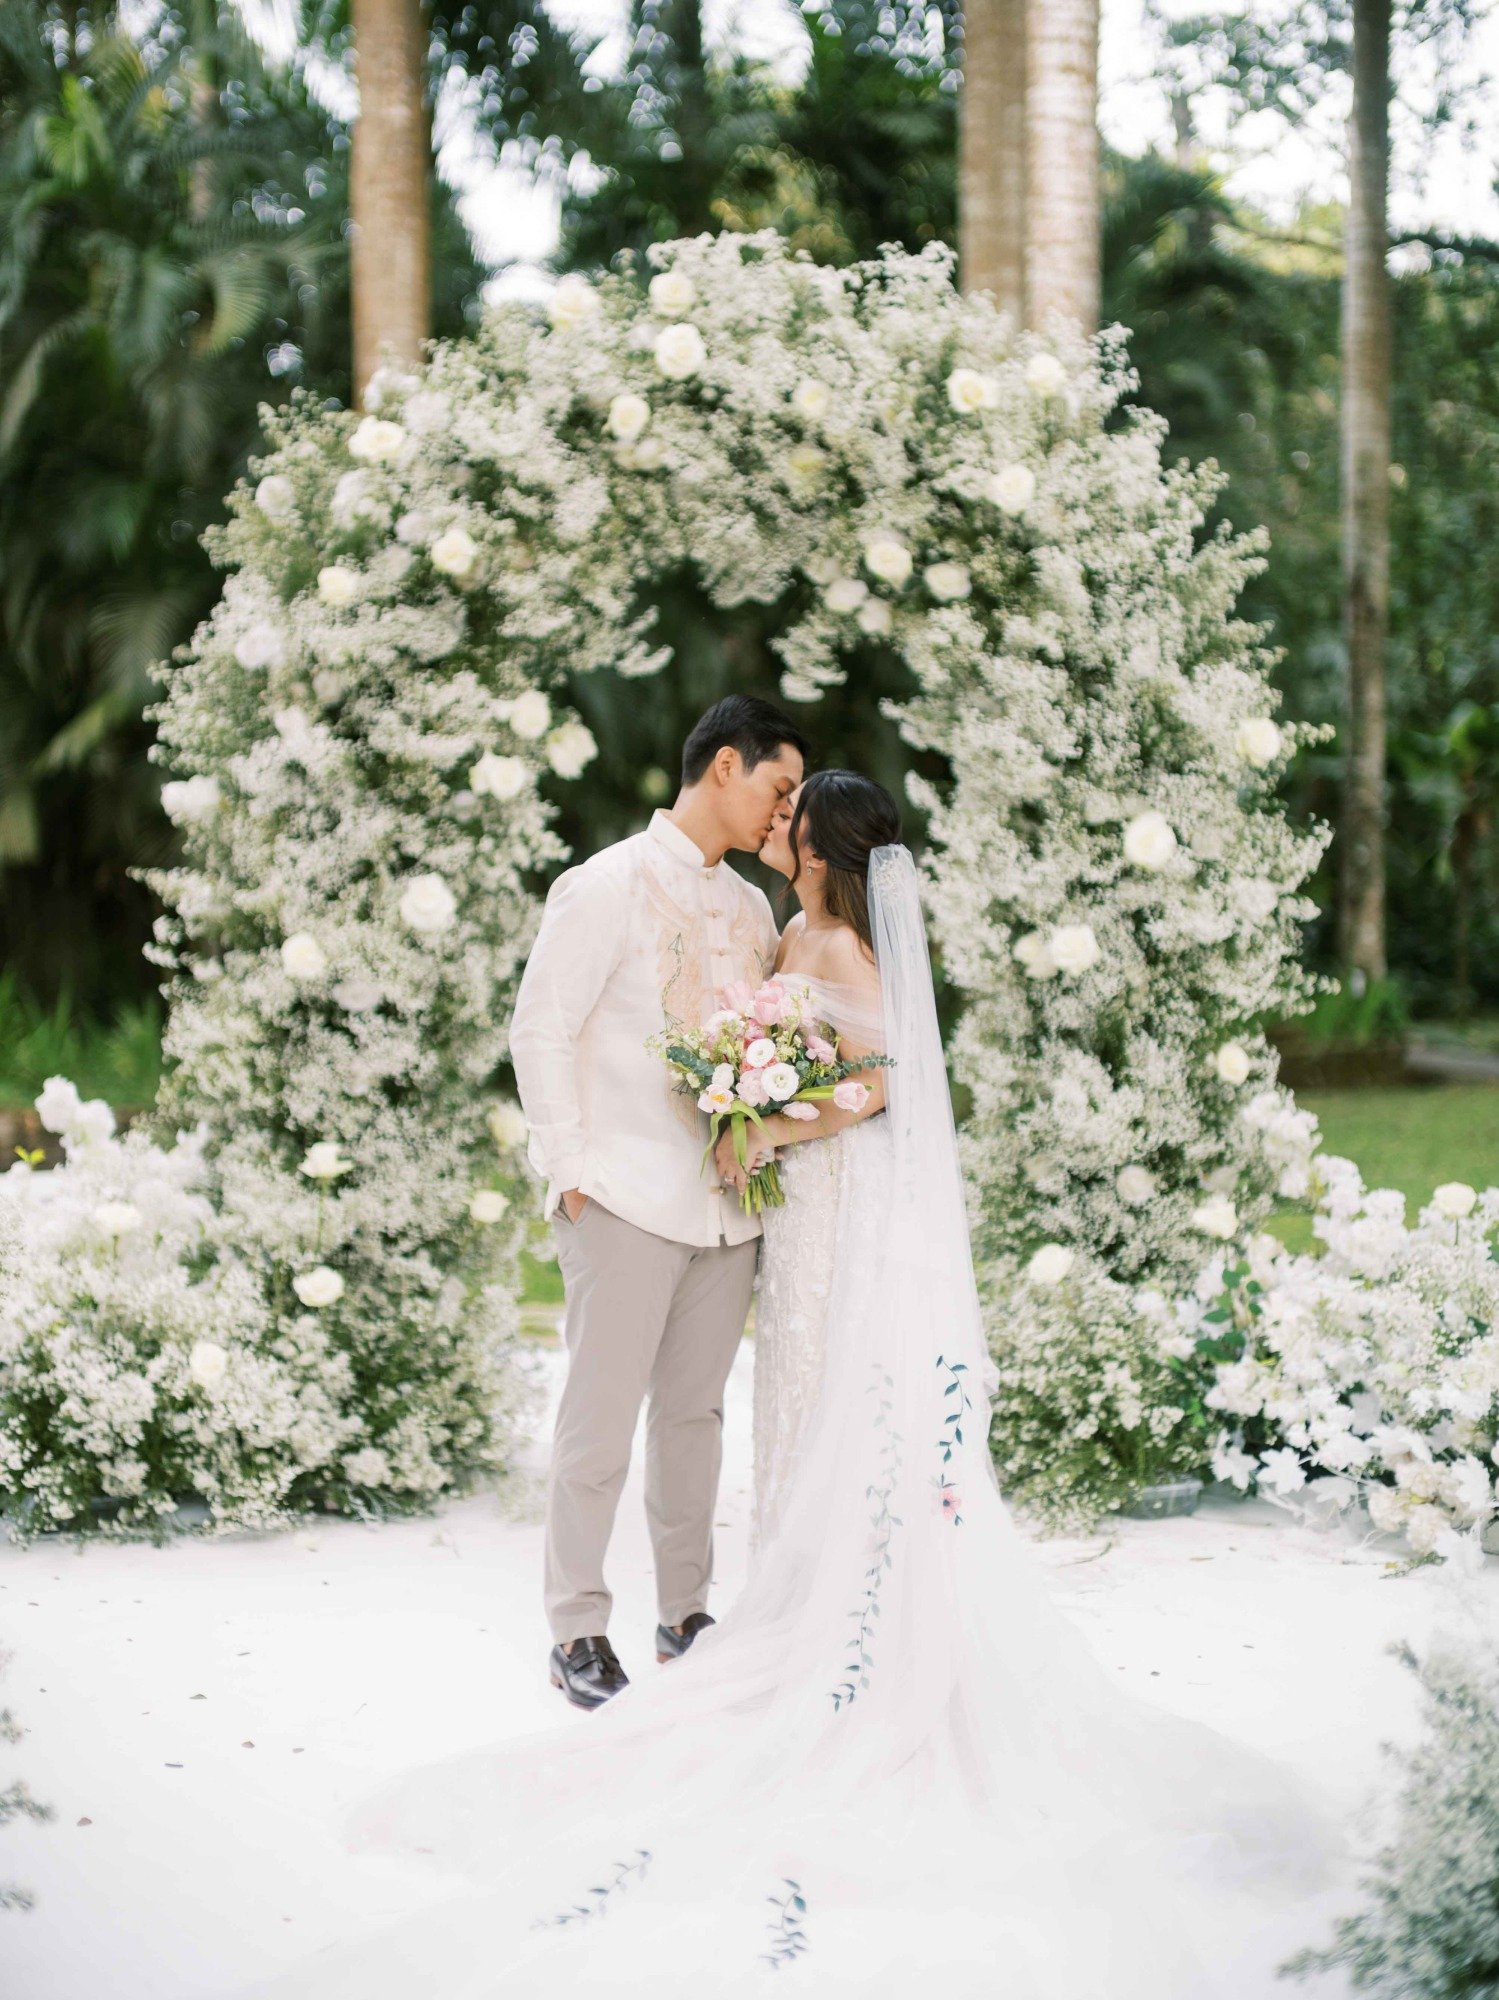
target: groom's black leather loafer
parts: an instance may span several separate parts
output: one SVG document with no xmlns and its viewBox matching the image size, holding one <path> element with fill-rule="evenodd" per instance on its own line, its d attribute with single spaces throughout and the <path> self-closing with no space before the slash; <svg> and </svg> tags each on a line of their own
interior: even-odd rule
<svg viewBox="0 0 1499 2000">
<path fill-rule="evenodd" d="M 549 1662 L 551 1683 L 562 1690 L 573 1704 L 586 1709 L 596 1709 L 630 1683 L 607 1637 L 600 1635 L 575 1641 L 570 1654 L 560 1642 L 553 1647 Z"/>
<path fill-rule="evenodd" d="M 704 1611 L 697 1611 L 687 1616 L 680 1633 L 669 1625 L 658 1625 L 656 1634 L 658 1663 L 679 1657 L 687 1651 L 700 1631 L 715 1624 L 715 1620 Z"/>
</svg>

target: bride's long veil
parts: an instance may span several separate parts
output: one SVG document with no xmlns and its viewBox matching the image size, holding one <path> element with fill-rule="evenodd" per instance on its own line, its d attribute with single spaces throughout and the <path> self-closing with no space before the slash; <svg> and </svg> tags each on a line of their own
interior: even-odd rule
<svg viewBox="0 0 1499 2000">
<path fill-rule="evenodd" d="M 819 1995 L 899 1995 L 937 1980 L 954 2000 L 1005 1993 L 1023 2000 L 1241 2000 L 1278 1993 L 1275 1959 L 1316 1933 L 1315 1911 L 1298 1901 L 1338 1851 L 1339 1839 L 1278 1764 L 1122 1691 L 1051 1597 L 1040 1564 L 1009 1517 L 987 1451 L 986 1353 L 916 869 L 907 848 L 888 845 L 870 858 L 870 908 L 880 987 L 879 1024 L 829 993 L 834 1026 L 888 1053 L 887 1108 L 847 1134 L 822 1391 L 782 1497 L 778 1526 L 737 1602 L 679 1663 L 641 1678 L 600 1712 L 538 1738 L 449 1760 L 390 1786 L 359 1818 L 364 1844 L 430 1853 L 469 1885 L 356 1953 L 318 1961 L 275 1993 L 382 2000 L 420 1990 L 442 2000 L 563 1992 L 759 1993 L 781 1971 Z"/>
</svg>

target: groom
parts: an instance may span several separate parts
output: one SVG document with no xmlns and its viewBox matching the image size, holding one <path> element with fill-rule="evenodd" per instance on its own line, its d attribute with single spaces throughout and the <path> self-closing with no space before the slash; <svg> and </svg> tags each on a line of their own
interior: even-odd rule
<svg viewBox="0 0 1499 2000">
<path fill-rule="evenodd" d="M 757 985 L 773 962 L 779 935 L 765 896 L 726 865 L 726 851 L 757 852 L 779 805 L 801 782 L 807 745 L 795 723 L 766 700 L 738 694 L 721 700 L 698 721 L 683 748 L 681 789 L 673 807 L 655 812 L 648 827 L 564 871 L 553 884 L 517 996 L 509 1043 L 535 1167 L 549 1182 L 545 1204 L 564 1280 L 569 1367 L 556 1422 L 545 1509 L 545 1602 L 553 1638 L 550 1677 L 577 1706 L 594 1709 L 628 1683 L 606 1633 L 612 1601 L 602 1571 L 642 1399 L 649 1393 L 645 1500 L 657 1574 L 657 1660 L 680 1656 L 707 1624 L 725 1385 L 748 1313 L 761 1225 L 702 1164 L 706 1122 L 646 1043 L 669 1024 L 696 1027 L 714 1010 L 716 990 L 740 979 Z"/>
</svg>

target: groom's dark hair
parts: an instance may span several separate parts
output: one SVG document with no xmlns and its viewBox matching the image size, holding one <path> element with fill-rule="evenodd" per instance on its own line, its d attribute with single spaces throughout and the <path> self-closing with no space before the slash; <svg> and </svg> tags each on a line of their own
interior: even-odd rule
<svg viewBox="0 0 1499 2000">
<path fill-rule="evenodd" d="M 719 700 L 700 718 L 685 741 L 682 756 L 682 785 L 696 785 L 720 749 L 730 746 L 738 751 L 747 771 L 774 755 L 786 744 L 798 750 L 805 761 L 810 753 L 807 739 L 791 718 L 769 701 L 754 695 L 734 694 Z"/>
</svg>

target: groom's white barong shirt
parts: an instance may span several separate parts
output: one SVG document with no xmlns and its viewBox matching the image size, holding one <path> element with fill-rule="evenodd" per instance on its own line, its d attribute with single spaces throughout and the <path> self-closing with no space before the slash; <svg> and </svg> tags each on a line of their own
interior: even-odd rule
<svg viewBox="0 0 1499 2000">
<path fill-rule="evenodd" d="M 646 1044 L 666 1026 L 697 1027 L 716 1009 L 718 989 L 739 980 L 758 985 L 773 963 L 778 934 L 767 898 L 722 861 L 710 868 L 696 844 L 660 809 L 646 828 L 563 872 L 554 883 L 518 990 L 509 1047 L 528 1128 L 530 1164 L 549 1181 L 543 1214 L 550 1219 L 564 1190 L 576 1188 L 622 1218 L 659 1236 L 698 1246 L 742 1242 L 762 1233 L 758 1216 L 745 1215 L 733 1190 L 719 1190 L 712 1162 L 703 1163 L 708 1121 Z"/>
</svg>

